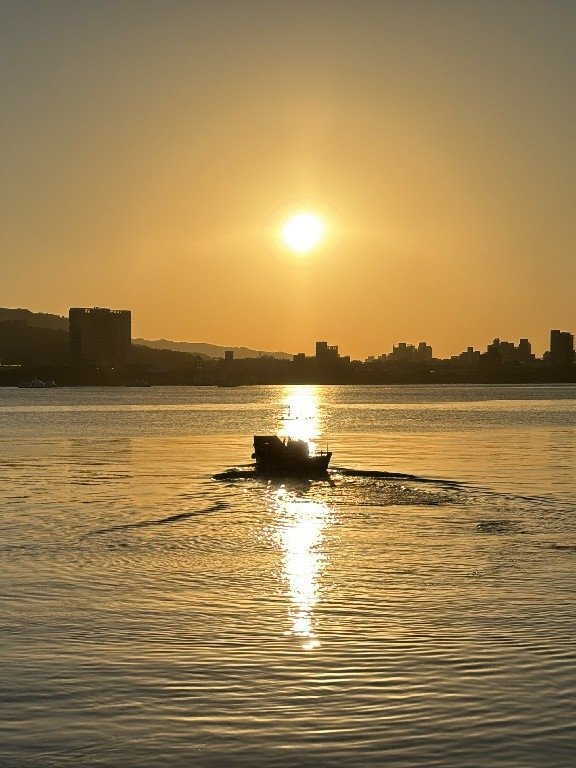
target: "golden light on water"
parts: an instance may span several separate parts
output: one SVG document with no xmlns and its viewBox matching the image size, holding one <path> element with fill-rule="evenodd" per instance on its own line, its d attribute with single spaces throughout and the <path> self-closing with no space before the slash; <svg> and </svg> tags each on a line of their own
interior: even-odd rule
<svg viewBox="0 0 576 768">
<path fill-rule="evenodd" d="M 289 633 L 302 641 L 302 647 L 307 650 L 313 650 L 321 644 L 316 632 L 314 611 L 320 599 L 320 582 L 326 559 L 322 546 L 324 537 L 323 532 L 331 517 L 332 511 L 325 505 L 319 502 L 295 499 L 284 486 L 275 493 L 275 503 L 278 514 L 278 524 L 276 535 L 282 549 L 283 559 L 283 576 L 287 587 L 290 604 L 288 614 L 291 626 Z"/>
<path fill-rule="evenodd" d="M 295 386 L 286 388 L 282 400 L 285 410 L 281 432 L 281 436 L 308 441 L 310 448 L 310 452 L 314 453 L 316 449 L 316 442 L 320 434 L 319 413 L 319 401 L 318 389 L 313 386 Z"/>
</svg>

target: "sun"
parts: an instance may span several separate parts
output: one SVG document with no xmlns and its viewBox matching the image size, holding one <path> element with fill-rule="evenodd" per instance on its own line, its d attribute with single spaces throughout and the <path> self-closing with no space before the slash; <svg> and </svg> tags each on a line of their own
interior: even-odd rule
<svg viewBox="0 0 576 768">
<path fill-rule="evenodd" d="M 325 225 L 323 219 L 316 214 L 309 212 L 301 212 L 291 216 L 282 226 L 281 231 L 281 237 L 286 246 L 293 251 L 299 254 L 307 254 L 316 248 L 323 240 L 325 233 Z"/>
</svg>

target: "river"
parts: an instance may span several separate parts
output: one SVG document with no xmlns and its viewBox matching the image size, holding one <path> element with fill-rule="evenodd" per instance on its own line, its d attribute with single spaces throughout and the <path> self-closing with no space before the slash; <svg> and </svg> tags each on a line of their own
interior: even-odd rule
<svg viewBox="0 0 576 768">
<path fill-rule="evenodd" d="M 49 390 L 0 389 L 0 553 L 2 564 L 0 630 L 0 763 L 10 768 L 68 766 L 279 766 L 517 768 L 573 766 L 576 755 L 576 386 L 443 386 L 66 388 Z M 250 474 L 251 435 L 277 432 L 301 435 L 334 452 L 328 480 L 264 480 Z"/>
</svg>

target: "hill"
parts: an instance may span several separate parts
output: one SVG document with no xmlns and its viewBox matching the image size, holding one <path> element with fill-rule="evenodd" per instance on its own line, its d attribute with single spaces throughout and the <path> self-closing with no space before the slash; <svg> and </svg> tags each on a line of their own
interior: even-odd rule
<svg viewBox="0 0 576 768">
<path fill-rule="evenodd" d="M 0 321 L 0 362 L 4 364 L 16 364 L 25 366 L 56 365 L 66 364 L 69 356 L 69 335 L 68 330 L 57 330 L 46 327 L 38 327 L 30 325 L 23 319 Z"/>
<path fill-rule="evenodd" d="M 264 356 L 273 357 L 279 359 L 292 359 L 292 355 L 284 352 L 263 352 L 244 347 L 221 346 L 206 343 L 194 342 L 178 342 L 164 339 L 154 340 L 148 340 L 140 338 L 135 338 L 132 343 L 156 349 L 165 349 L 216 358 L 224 358 L 224 352 L 230 350 L 234 352 L 234 357 L 238 359 L 256 358 Z"/>
<path fill-rule="evenodd" d="M 69 326 L 68 318 L 56 315 L 45 313 L 35 313 L 27 309 L 18 308 L 14 309 L 10 308 L 0 308 L 0 323 L 9 322 L 21 321 L 32 327 L 41 328 L 58 331 L 69 331 Z"/>
</svg>

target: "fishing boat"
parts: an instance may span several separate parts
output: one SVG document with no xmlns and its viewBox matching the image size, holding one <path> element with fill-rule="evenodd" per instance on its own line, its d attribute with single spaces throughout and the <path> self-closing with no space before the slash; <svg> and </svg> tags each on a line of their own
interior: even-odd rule
<svg viewBox="0 0 576 768">
<path fill-rule="evenodd" d="M 142 379 L 138 379 L 130 381 L 124 383 L 124 387 L 145 387 L 147 388 L 153 386 L 149 381 Z"/>
<path fill-rule="evenodd" d="M 254 452 L 251 457 L 256 460 L 256 470 L 260 473 L 273 476 L 300 477 L 315 477 L 326 475 L 332 452 L 327 450 L 311 454 L 309 444 L 306 440 L 286 438 L 282 439 L 276 435 L 266 436 L 254 435 Z"/>
<path fill-rule="evenodd" d="M 54 388 L 58 386 L 54 381 L 45 381 L 38 379 L 33 379 L 31 380 L 23 381 L 18 384 L 18 388 L 35 389 L 39 389 Z"/>
</svg>

